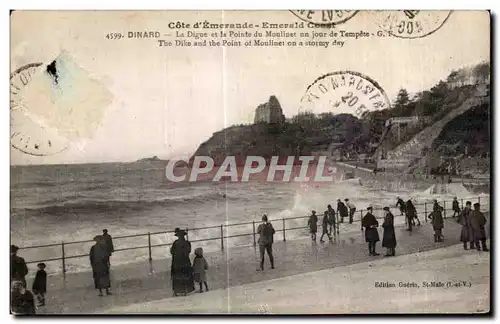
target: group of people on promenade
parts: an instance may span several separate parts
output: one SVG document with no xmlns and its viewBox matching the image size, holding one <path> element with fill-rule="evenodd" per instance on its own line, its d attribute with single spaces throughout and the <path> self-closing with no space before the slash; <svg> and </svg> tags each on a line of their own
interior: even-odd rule
<svg viewBox="0 0 500 324">
<path fill-rule="evenodd" d="M 474 204 L 474 210 L 472 210 L 470 201 L 467 201 L 465 208 L 461 210 L 456 196 L 452 204 L 453 215 L 462 226 L 460 239 L 464 244 L 464 249 L 468 249 L 467 244 L 469 244 L 470 249 L 476 248 L 478 250 L 489 251 L 486 244 L 486 234 L 485 229 L 486 219 L 484 215 L 480 210 L 480 203 Z M 361 220 L 361 227 L 364 229 L 365 239 L 368 244 L 369 256 L 376 256 L 381 255 L 376 250 L 376 244 L 380 239 L 378 232 L 379 223 L 377 219 L 373 214 L 373 206 L 368 206 L 367 212 Z M 341 221 L 336 219 L 336 214 L 342 220 L 341 212 L 346 215 L 346 207 L 339 198 L 337 201 L 338 205 L 337 212 L 333 209 L 331 205 L 328 205 L 322 220 L 322 234 L 319 242 L 324 243 L 323 237 L 326 235 L 331 242 L 335 229 Z M 390 207 L 387 206 L 383 208 L 384 213 L 382 246 L 386 248 L 387 252 L 385 256 L 394 256 L 397 243 L 394 228 L 394 215 L 390 212 Z M 396 206 L 400 208 L 401 216 L 405 216 L 407 231 L 412 231 L 414 226 L 422 226 L 418 215 L 417 210 L 411 199 L 406 202 L 398 196 Z M 444 221 L 443 216 L 444 208 L 440 206 L 437 200 L 434 200 L 432 211 L 427 217 L 431 222 L 434 232 L 434 242 L 443 242 L 444 239 L 442 231 L 444 227 Z M 316 235 L 318 227 L 318 217 L 313 209 L 308 220 L 308 225 L 313 243 L 316 243 Z M 346 199 L 344 200 L 350 205 L 348 209 L 356 211 L 354 205 Z M 349 212 L 350 219 L 348 223 L 352 223 L 352 216 Z"/>
<path fill-rule="evenodd" d="M 37 308 L 45 306 L 45 298 L 47 290 L 47 274 L 45 270 L 47 264 L 43 263 L 36 264 L 38 269 L 34 278 L 31 292 L 27 288 L 26 275 L 29 273 L 25 259 L 17 255 L 19 248 L 15 245 L 11 245 L 10 250 L 11 260 L 10 258 L 11 286 L 11 309 L 14 314 L 24 315 L 35 314 Z M 102 235 L 98 235 L 94 237 L 95 244 L 91 247 L 89 255 L 91 264 L 95 288 L 99 291 L 99 296 L 103 296 L 103 288 L 107 295 L 111 295 L 110 288 L 111 288 L 110 275 L 110 259 L 111 255 L 114 251 L 113 241 L 111 236 L 105 228 Z"/>
<path fill-rule="evenodd" d="M 36 314 L 36 308 L 41 307 L 45 305 L 45 296 L 47 289 L 47 274 L 45 270 L 46 266 L 45 263 L 38 263 L 37 266 L 38 269 L 35 276 L 32 286 L 32 292 L 27 289 L 26 275 L 28 274 L 28 268 L 24 259 L 16 254 L 20 248 L 15 245 L 10 245 L 10 271 L 11 293 L 11 311 L 15 314 Z"/>
<path fill-rule="evenodd" d="M 199 284 L 199 292 L 208 291 L 207 275 L 208 263 L 203 254 L 203 250 L 200 246 L 194 250 L 194 258 L 192 264 L 190 259 L 191 249 L 191 244 L 186 238 L 187 232 L 177 227 L 173 233 L 177 238 L 173 243 L 170 249 L 171 257 L 171 279 L 174 296 L 185 295 L 195 291 L 195 282 Z M 47 282 L 47 276 L 44 263 L 39 263 L 38 268 L 32 288 L 33 293 L 27 290 L 25 277 L 29 271 L 24 259 L 17 255 L 19 248 L 12 244 L 11 249 L 11 272 L 12 292 L 11 297 L 12 311 L 16 314 L 36 314 L 35 300 L 39 301 L 37 307 L 45 305 L 45 298 Z M 485 216 L 480 210 L 480 204 L 475 202 L 473 210 L 471 201 L 467 201 L 462 211 L 455 196 L 452 207 L 454 212 L 453 217 L 457 216 L 457 222 L 462 225 L 460 239 L 465 250 L 472 249 L 487 251 L 485 226 L 487 221 Z M 107 295 L 111 295 L 110 268 L 110 257 L 114 251 L 113 240 L 105 228 L 102 235 L 94 236 L 95 244 L 91 247 L 89 255 L 92 268 L 95 289 L 99 290 L 99 296 L 103 296 L 103 288 Z M 347 215 L 351 224 L 356 207 L 345 198 L 346 205 L 339 198 L 337 212 L 328 204 L 322 220 L 322 226 L 323 232 L 319 242 L 324 242 L 323 238 L 326 234 L 331 241 L 338 224 Z M 266 252 L 270 262 L 271 269 L 275 268 L 273 248 L 275 230 L 265 213 L 262 218 L 262 222 L 257 229 L 260 260 L 258 271 L 264 271 L 265 256 Z M 369 206 L 366 213 L 361 220 L 361 224 L 368 247 L 370 257 L 380 255 L 376 250 L 376 244 L 380 239 L 378 231 L 379 223 L 373 212 L 373 207 Z M 383 208 L 384 213 L 382 246 L 387 249 L 386 257 L 395 256 L 395 250 L 397 243 L 394 227 L 394 216 L 388 206 Z M 427 216 L 431 221 L 434 231 L 434 242 L 442 242 L 444 223 L 442 214 L 444 210 L 435 199 L 432 212 Z M 406 217 L 407 230 L 411 232 L 416 220 L 421 225 L 416 209 L 410 199 L 406 203 L 398 196 L 396 205 Z M 318 218 L 315 211 L 312 211 L 308 224 L 312 240 L 316 243 L 316 238 Z"/>
</svg>

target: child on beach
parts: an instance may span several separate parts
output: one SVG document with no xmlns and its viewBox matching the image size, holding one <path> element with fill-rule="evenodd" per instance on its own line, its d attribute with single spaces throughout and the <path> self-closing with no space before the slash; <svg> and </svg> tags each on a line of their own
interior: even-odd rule
<svg viewBox="0 0 500 324">
<path fill-rule="evenodd" d="M 45 304 L 46 285 L 47 281 L 47 275 L 45 270 L 44 270 L 46 266 L 45 263 L 38 263 L 37 268 L 38 266 L 38 272 L 37 270 L 36 275 L 32 286 L 32 290 L 37 300 L 38 304 L 37 306 L 44 306 Z"/>
<path fill-rule="evenodd" d="M 203 289 L 202 284 L 204 284 L 207 292 L 209 290 L 208 287 L 206 276 L 206 271 L 208 268 L 208 264 L 206 260 L 203 256 L 203 250 L 200 246 L 199 248 L 196 248 L 194 252 L 195 256 L 193 263 L 194 281 L 199 283 L 200 288 L 199 293 L 203 292 Z"/>
</svg>

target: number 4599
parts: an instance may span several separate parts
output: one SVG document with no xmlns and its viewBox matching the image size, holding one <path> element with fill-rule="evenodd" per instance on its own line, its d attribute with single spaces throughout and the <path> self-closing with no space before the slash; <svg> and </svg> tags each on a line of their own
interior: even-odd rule
<svg viewBox="0 0 500 324">
<path fill-rule="evenodd" d="M 114 40 L 123 38 L 123 35 L 120 33 L 116 33 L 117 32 L 113 33 L 110 33 L 106 34 L 105 38 L 107 39 Z"/>
</svg>

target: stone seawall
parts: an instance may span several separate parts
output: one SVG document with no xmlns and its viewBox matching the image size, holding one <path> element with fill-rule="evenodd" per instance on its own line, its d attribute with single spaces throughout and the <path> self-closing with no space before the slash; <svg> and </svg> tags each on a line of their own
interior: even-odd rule
<svg viewBox="0 0 500 324">
<path fill-rule="evenodd" d="M 408 174 L 400 173 L 380 172 L 375 173 L 371 170 L 364 168 L 351 165 L 347 163 L 337 162 L 331 162 L 331 166 L 336 168 L 337 172 L 345 174 L 351 173 L 355 178 L 359 178 L 362 185 L 381 190 L 393 191 L 404 190 L 425 190 L 434 185 L 448 183 L 450 177 L 437 177 L 436 179 L 420 175 Z M 479 190 L 478 192 L 489 192 L 489 184 L 487 180 L 485 180 L 480 183 L 475 184 L 471 183 L 464 183 L 464 186 L 470 191 L 476 192 L 475 188 Z M 452 178 L 453 183 L 459 182 L 462 183 L 461 179 L 455 182 Z"/>
</svg>

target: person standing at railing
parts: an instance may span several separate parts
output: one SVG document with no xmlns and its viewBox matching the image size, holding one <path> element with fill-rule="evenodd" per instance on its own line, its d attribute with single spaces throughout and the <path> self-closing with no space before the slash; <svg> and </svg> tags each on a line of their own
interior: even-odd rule
<svg viewBox="0 0 500 324">
<path fill-rule="evenodd" d="M 201 294 L 203 291 L 203 283 L 205 286 L 207 292 L 209 290 L 207 280 L 206 272 L 208 269 L 208 263 L 204 257 L 203 254 L 203 250 L 200 246 L 194 250 L 195 257 L 193 261 L 193 265 L 194 279 L 195 282 L 199 283 L 200 290 L 199 291 Z"/>
<path fill-rule="evenodd" d="M 25 277 L 28 273 L 28 269 L 25 261 L 24 258 L 18 256 L 17 253 L 19 249 L 20 248 L 15 245 L 11 245 L 10 249 L 10 253 L 11 281 L 16 280 L 18 280 L 23 283 L 24 287 L 26 287 L 26 281 Z"/>
<path fill-rule="evenodd" d="M 472 211 L 472 205 L 470 201 L 466 201 L 466 205 L 459 216 L 457 220 L 462 226 L 460 237 L 460 241 L 463 242 L 463 246 L 464 250 L 468 250 L 467 243 L 471 244 L 470 245 L 470 249 L 474 249 L 473 230 L 471 225 Z"/>
<path fill-rule="evenodd" d="M 91 247 L 89 255 L 93 273 L 94 283 L 95 289 L 99 289 L 99 296 L 103 296 L 102 289 L 105 289 L 107 295 L 111 295 L 111 292 L 109 290 L 111 286 L 110 279 L 109 267 L 108 263 L 109 255 L 104 242 L 102 236 L 98 235 L 93 238 L 96 244 Z"/>
<path fill-rule="evenodd" d="M 342 199 L 338 199 L 337 202 L 337 214 L 339 217 L 339 222 L 342 223 L 343 223 L 343 219 L 348 216 L 348 210 L 346 206 L 341 200 Z"/>
<path fill-rule="evenodd" d="M 369 206 L 367 209 L 368 211 L 361 221 L 362 225 L 365 229 L 365 241 L 368 242 L 369 252 L 369 256 L 376 256 L 381 255 L 376 252 L 376 244 L 379 240 L 379 236 L 377 228 L 379 224 L 377 220 L 373 214 L 373 207 Z"/>
<path fill-rule="evenodd" d="M 329 224 L 329 232 L 330 236 L 331 236 L 335 235 L 336 221 L 336 215 L 335 211 L 330 204 L 329 206 L 328 204 L 327 209 Z"/>
<path fill-rule="evenodd" d="M 406 206 L 404 201 L 398 196 L 397 199 L 396 207 L 399 207 L 400 212 L 400 216 L 403 216 L 403 214 L 406 214 Z"/>
<path fill-rule="evenodd" d="M 452 204 L 452 208 L 454 212 L 452 217 L 454 218 L 456 214 L 458 217 L 460 214 L 460 210 L 459 203 L 457 199 L 457 197 L 454 197 Z"/>
<path fill-rule="evenodd" d="M 46 265 L 44 264 L 46 263 L 38 263 L 38 269 L 39 269 L 36 273 L 34 281 L 32 285 L 32 290 L 38 302 L 38 306 L 45 306 L 45 295 L 47 291 L 47 274 L 45 270 Z"/>
<path fill-rule="evenodd" d="M 473 236 L 476 249 L 480 251 L 482 247 L 482 251 L 488 252 L 489 250 L 486 243 L 486 235 L 485 226 L 487 221 L 484 215 L 480 210 L 480 204 L 475 202 L 474 206 L 474 210 L 472 213 L 471 222 L 471 226 L 473 230 Z M 479 246 L 481 241 L 481 247 Z"/>
<path fill-rule="evenodd" d="M 355 205 L 351 202 L 350 202 L 348 198 L 346 198 L 345 201 L 346 206 L 349 208 L 349 224 L 352 224 L 353 222 L 353 217 L 355 213 L 356 209 Z"/>
<path fill-rule="evenodd" d="M 329 232 L 329 228 L 328 230 L 330 220 L 329 219 L 328 211 L 325 211 L 324 214 L 322 221 L 322 235 L 320 238 L 320 242 L 322 243 L 324 242 L 323 238 L 325 234 L 328 236 L 329 241 L 332 241 L 332 238 Z"/>
<path fill-rule="evenodd" d="M 275 269 L 274 262 L 273 252 L 272 247 L 274 241 L 272 236 L 275 234 L 275 230 L 272 225 L 268 220 L 266 213 L 262 217 L 262 224 L 258 225 L 257 232 L 260 236 L 258 242 L 259 246 L 260 258 L 260 267 L 258 271 L 264 271 L 264 264 L 265 252 L 267 251 L 268 256 L 271 264 L 271 269 Z"/>
<path fill-rule="evenodd" d="M 181 294 L 185 295 L 195 290 L 193 269 L 191 265 L 190 257 L 189 256 L 191 252 L 191 243 L 185 239 L 186 232 L 178 228 L 174 230 L 174 235 L 178 237 L 171 246 L 170 252 L 172 256 L 171 271 L 171 277 L 174 296 Z"/>
<path fill-rule="evenodd" d="M 103 229 L 103 235 L 102 235 L 104 242 L 104 244 L 108 253 L 108 259 L 107 261 L 109 267 L 110 265 L 110 257 L 114 251 L 113 241 L 111 235 L 108 234 L 108 230 L 107 229 Z"/>
<path fill-rule="evenodd" d="M 383 208 L 385 214 L 384 221 L 382 225 L 383 229 L 384 229 L 382 245 L 384 247 L 387 249 L 387 254 L 384 256 L 388 257 L 391 256 L 395 256 L 395 248 L 397 244 L 396 239 L 394 227 L 394 217 L 390 210 L 388 206 Z"/>
<path fill-rule="evenodd" d="M 308 224 L 311 235 L 311 238 L 314 243 L 316 243 L 316 238 L 317 228 L 318 218 L 316 214 L 316 211 L 313 210 L 311 213 L 311 216 L 309 217 Z"/>
<path fill-rule="evenodd" d="M 444 223 L 442 213 L 439 209 L 440 208 L 434 208 L 434 210 L 429 214 L 428 218 L 431 219 L 432 224 L 434 232 L 434 242 L 443 242 L 442 230 L 444 227 Z"/>
<path fill-rule="evenodd" d="M 405 207 L 406 209 L 406 219 L 408 226 L 407 230 L 412 232 L 412 227 L 415 226 L 415 220 L 416 218 L 418 222 L 418 226 L 421 226 L 420 220 L 419 220 L 417 215 L 417 211 L 410 198 L 406 203 Z"/>
</svg>

